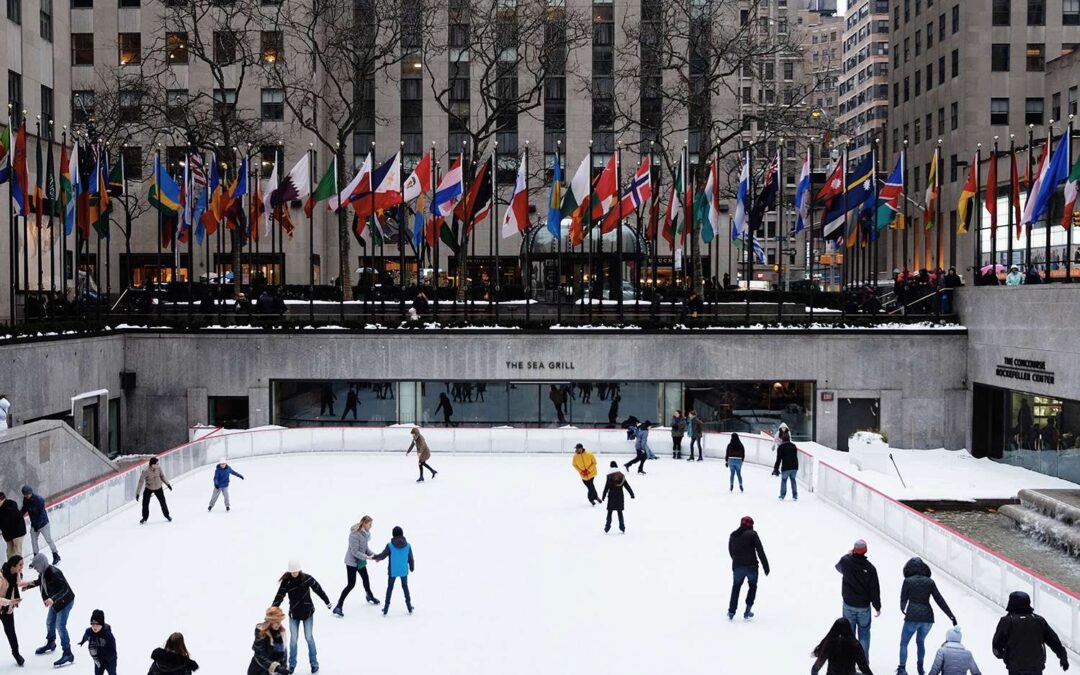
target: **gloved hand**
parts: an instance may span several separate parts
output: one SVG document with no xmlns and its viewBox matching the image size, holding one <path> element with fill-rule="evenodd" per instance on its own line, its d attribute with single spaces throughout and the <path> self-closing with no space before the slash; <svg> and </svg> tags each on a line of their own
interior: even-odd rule
<svg viewBox="0 0 1080 675">
<path fill-rule="evenodd" d="M 955 626 L 957 626 L 957 620 L 954 615 L 953 617 L 950 617 L 952 621 L 952 625 Z"/>
<path fill-rule="evenodd" d="M 167 484 L 169 491 L 173 491 L 173 486 L 172 488 L 171 484 Z"/>
<path fill-rule="evenodd" d="M 1069 663 L 1067 659 L 1068 658 L 1064 658 L 1060 659 L 1060 665 L 1062 670 L 1064 671 L 1068 671 L 1069 667 Z"/>
<path fill-rule="evenodd" d="M 780 474 L 781 473 L 777 470 L 774 470 L 771 475 L 774 476 L 779 476 Z"/>
<path fill-rule="evenodd" d="M 725 468 L 728 468 L 729 465 L 728 460 L 725 460 Z"/>
</svg>

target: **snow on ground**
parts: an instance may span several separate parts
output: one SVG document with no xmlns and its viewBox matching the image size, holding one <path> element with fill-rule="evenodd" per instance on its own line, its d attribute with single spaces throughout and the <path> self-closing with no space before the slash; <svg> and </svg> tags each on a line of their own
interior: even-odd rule
<svg viewBox="0 0 1080 675">
<path fill-rule="evenodd" d="M 899 500 L 942 500 L 1011 499 L 1023 488 L 1033 489 L 1044 488 L 1077 489 L 1077 484 L 1027 469 L 997 462 L 987 458 L 974 458 L 966 450 L 930 450 L 890 449 L 891 453 L 908 487 L 905 487 L 890 464 L 887 472 L 868 470 L 861 471 L 852 463 L 855 456 L 811 442 L 798 442 L 799 447 L 840 470 Z"/>
<path fill-rule="evenodd" d="M 241 460 L 234 465 L 248 480 L 233 479 L 233 511 L 206 513 L 213 467 L 204 467 L 176 483 L 168 494 L 175 522 L 165 523 L 153 503 L 150 522 L 140 527 L 135 503 L 60 543 L 64 570 L 78 595 L 69 626 L 76 642 L 95 607 L 103 609 L 120 643 L 120 672 L 143 672 L 151 650 L 179 629 L 205 675 L 243 673 L 251 654 L 252 630 L 270 602 L 289 558 L 298 558 L 335 600 L 342 587 L 348 527 L 366 513 L 374 516 L 373 549 L 381 551 L 394 525 L 401 525 L 414 548 L 417 571 L 410 578 L 416 614 L 407 616 L 398 587 L 389 618 L 365 603 L 359 587 L 347 601 L 343 620 L 318 606 L 315 629 L 323 675 L 373 673 L 654 675 L 661 672 L 806 673 L 811 649 L 841 612 L 840 579 L 832 566 L 857 537 L 865 537 L 882 579 L 884 613 L 874 621 L 871 660 L 876 673 L 895 670 L 902 617 L 898 609 L 901 569 L 910 554 L 807 492 L 798 503 L 777 501 L 777 481 L 762 467 L 744 466 L 747 493 L 728 493 L 723 463 L 649 462 L 647 476 L 629 476 L 638 499 L 627 501 L 628 535 L 602 533 L 603 507 L 590 507 L 568 456 L 449 456 L 436 450 L 431 462 L 440 472 L 437 479 L 415 485 L 415 460 L 401 455 L 314 455 Z M 725 617 L 731 575 L 726 539 L 744 513 L 754 517 L 772 566 L 772 576 L 762 578 L 753 622 Z M 988 647 L 1000 611 L 946 577 L 938 584 L 957 616 L 984 672 L 1001 672 Z M 43 639 L 44 610 L 31 594 L 16 615 L 21 640 L 30 653 Z M 370 564 L 375 594 L 385 596 L 386 562 Z M 48 672 L 57 655 L 39 657 L 29 654 L 26 672 Z M 928 640 L 930 655 L 943 640 L 947 621 L 937 623 Z M 76 672 L 90 672 L 85 648 L 76 652 Z M 309 672 L 302 639 L 299 672 Z M 15 670 L 3 656 L 0 673 Z"/>
</svg>

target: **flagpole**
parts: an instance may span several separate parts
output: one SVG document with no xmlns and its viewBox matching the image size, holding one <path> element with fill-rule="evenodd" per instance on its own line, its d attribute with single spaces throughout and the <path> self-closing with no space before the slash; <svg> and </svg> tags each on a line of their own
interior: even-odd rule
<svg viewBox="0 0 1080 675">
<path fill-rule="evenodd" d="M 66 214 L 66 208 L 61 206 L 63 200 L 60 199 L 61 187 L 58 180 L 55 192 L 56 196 L 53 208 L 54 217 L 50 219 L 52 232 L 56 233 L 61 245 L 61 268 L 63 265 L 63 250 L 66 245 L 64 229 L 64 222 Z M 56 257 L 57 253 L 55 244 L 52 244 L 50 260 L 52 278 L 50 287 L 54 302 L 56 299 Z M 55 232 L 55 211 L 59 208 L 60 213 L 61 226 L 59 232 Z M 66 147 L 66 125 L 64 125 L 62 135 L 62 147 Z M 61 289 L 63 289 L 64 280 L 63 273 L 63 269 L 61 269 Z M 50 127 L 50 141 L 54 132 L 52 127 Z M 58 169 L 62 173 L 63 167 Z M 61 160 L 63 157 L 63 153 L 61 153 Z M 53 240 L 50 235 L 50 242 Z"/>
<path fill-rule="evenodd" d="M 935 254 L 933 271 L 942 268 L 943 248 L 943 227 L 941 201 L 942 201 L 941 188 L 943 181 L 944 162 L 942 148 L 943 140 L 939 138 L 938 141 L 937 169 L 935 178 L 936 182 L 935 213 Z"/>
<path fill-rule="evenodd" d="M 1051 220 L 1050 215 L 1051 211 L 1048 207 L 1045 213 L 1046 223 L 1044 230 L 1045 234 L 1044 283 L 1049 283 L 1052 281 L 1051 268 Z M 1050 120 L 1047 130 L 1047 136 L 1045 148 L 1048 163 L 1052 159 L 1051 152 L 1053 148 L 1053 134 L 1054 120 Z"/>
<path fill-rule="evenodd" d="M 972 280 L 975 278 L 975 274 L 981 267 L 981 245 L 982 223 L 981 184 L 981 143 L 977 143 L 977 148 L 975 158 L 976 191 L 972 205 L 975 211 L 975 233 L 973 246 L 974 250 L 974 256 Z M 991 256 L 991 265 L 994 264 L 993 256 Z M 992 160 L 990 161 L 996 161 L 996 152 Z"/>
<path fill-rule="evenodd" d="M 847 251 L 847 210 L 848 164 L 848 151 L 846 145 L 841 159 L 842 165 L 841 176 L 842 180 L 841 205 L 841 210 L 843 214 L 841 227 L 844 240 L 843 246 L 837 247 L 840 255 L 844 256 L 841 263 L 841 286 L 840 299 L 842 320 L 846 320 L 848 284 L 850 280 L 850 263 Z"/>
<path fill-rule="evenodd" d="M 658 241 L 660 225 L 658 217 L 652 232 L 651 253 L 651 276 L 652 298 L 650 305 L 652 308 L 651 317 L 654 321 L 657 320 L 657 313 L 659 306 L 659 302 L 657 298 L 658 288 L 657 278 L 658 272 Z M 657 172 L 658 182 L 656 189 L 653 193 L 652 199 L 658 199 L 661 193 L 662 183 L 662 173 Z M 654 164 L 654 149 L 655 141 L 650 140 L 649 147 L 649 152 L 650 172 Z M 652 218 L 650 212 L 650 224 L 652 224 Z M 652 211 L 652 205 L 650 205 L 650 211 Z"/>
<path fill-rule="evenodd" d="M 753 274 L 753 223 L 748 212 L 744 232 L 744 254 L 746 258 L 745 278 L 747 286 L 746 290 L 745 317 L 746 325 L 750 325 L 750 292 L 751 286 L 750 282 Z M 748 149 L 746 155 L 748 183 L 747 188 L 747 204 L 755 204 L 755 182 L 753 177 L 752 154 L 752 149 Z"/>
<path fill-rule="evenodd" d="M 106 217 L 105 223 L 107 230 L 107 234 L 105 238 L 105 287 L 106 291 L 105 296 L 106 298 L 105 313 L 111 313 L 111 227 L 112 223 L 111 218 Z M 106 193 L 108 193 L 109 181 L 108 176 L 103 179 L 106 184 Z M 110 196 L 110 212 L 111 210 L 111 194 Z M 121 164 L 123 160 L 121 151 Z M 109 166 L 108 161 L 105 166 Z M 121 167 L 122 172 L 124 167 Z"/>
<path fill-rule="evenodd" d="M 623 293 L 623 266 L 622 225 L 622 199 L 623 195 L 621 184 L 622 150 L 621 140 L 617 143 L 616 164 L 616 201 L 617 217 L 615 230 L 617 259 L 616 272 L 612 281 L 612 286 L 618 285 L 613 289 L 617 297 L 617 309 L 618 319 L 621 324 L 624 320 Z M 601 227 L 601 243 L 603 234 Z"/>
<path fill-rule="evenodd" d="M 807 214 L 808 222 L 804 224 L 807 228 L 808 245 L 806 249 L 807 253 L 807 266 L 809 274 L 809 320 L 812 325 L 814 321 L 815 286 L 814 281 L 814 238 L 813 197 L 814 193 L 813 186 L 813 142 L 807 142 L 807 162 L 809 169 L 809 184 L 807 190 L 807 194 L 804 198 L 809 200 L 810 208 Z M 801 204 L 796 204 L 796 209 L 802 209 Z"/>
<path fill-rule="evenodd" d="M 1013 175 L 1012 169 L 1015 163 L 1015 134 L 1010 134 L 1010 139 L 1009 154 L 1010 158 L 1009 169 L 1009 195 L 1007 207 L 1007 256 L 1008 256 L 1006 268 L 1010 268 L 1013 263 L 1013 249 L 1014 229 L 1015 225 L 1014 220 L 1014 206 L 1019 200 L 1018 194 L 1014 194 Z M 996 278 L 996 267 L 994 273 Z"/>
<path fill-rule="evenodd" d="M 1027 168 L 1025 172 L 1025 178 L 1027 178 L 1027 199 L 1031 199 L 1031 190 L 1035 179 L 1031 176 L 1032 166 L 1034 159 L 1034 139 L 1033 124 L 1029 124 L 1028 131 L 1028 149 Z M 1025 276 L 1031 268 L 1032 238 L 1032 224 L 1027 222 L 1026 227 Z M 1021 222 L 1024 225 L 1022 217 Z"/>
<path fill-rule="evenodd" d="M 498 197 L 497 165 L 496 160 L 498 142 L 496 140 L 492 145 L 491 164 L 491 174 L 489 178 L 491 182 L 491 208 L 489 212 L 489 253 L 494 252 L 494 276 L 489 293 L 489 310 L 493 308 L 496 321 L 499 317 L 499 300 L 498 296 L 500 285 L 499 275 L 500 271 L 499 258 L 499 241 L 502 233 L 495 233 Z"/>
<path fill-rule="evenodd" d="M 555 237 L 556 241 L 556 260 L 557 274 L 555 294 L 556 298 L 557 323 L 561 324 L 562 320 L 563 273 L 562 268 L 562 217 L 560 212 L 558 226 L 558 235 Z M 561 178 L 561 138 L 556 143 L 557 147 L 555 160 Z M 561 202 L 558 207 L 561 209 Z"/>
<path fill-rule="evenodd" d="M 248 206 L 245 211 L 248 220 L 249 236 L 248 258 L 249 262 L 249 281 L 252 285 L 252 294 L 254 294 L 255 267 L 261 265 L 260 239 L 261 240 L 260 218 L 251 218 L 259 213 L 259 207 L 253 203 L 256 195 L 260 192 L 257 188 L 258 175 L 249 162 L 246 171 L 246 177 L 249 183 L 247 196 Z M 271 259 L 274 259 L 274 233 L 271 227 Z M 272 285 L 275 277 L 272 271 L 267 281 Z M 244 159 L 249 159 L 247 154 Z M 253 241 L 254 247 L 250 246 Z M 251 145 L 248 150 L 250 154 Z"/>
<path fill-rule="evenodd" d="M 1070 223 L 1066 229 L 1066 246 L 1064 256 L 1063 254 L 1066 272 L 1066 283 L 1072 283 L 1072 227 Z M 1074 114 L 1070 114 L 1067 129 L 1067 163 L 1070 168 L 1072 165 L 1072 139 Z M 1048 223 L 1050 217 L 1048 214 Z"/>
<path fill-rule="evenodd" d="M 185 187 L 186 197 L 184 208 L 187 214 L 188 225 L 187 242 L 187 253 L 188 257 L 187 266 L 188 275 L 187 284 L 187 318 L 189 325 L 193 317 L 193 303 L 194 299 L 193 292 L 194 260 L 194 230 L 195 224 L 193 220 L 194 209 L 192 207 L 193 199 L 195 199 L 194 190 L 194 178 L 191 163 L 192 151 L 195 149 L 189 138 L 189 145 L 186 159 L 187 165 L 186 177 L 187 183 Z"/>
<path fill-rule="evenodd" d="M 308 264 L 309 268 L 309 320 L 314 322 L 314 297 L 315 281 L 314 258 L 314 209 L 311 209 L 311 213 L 308 217 L 309 225 L 309 260 Z M 314 188 L 312 183 L 315 166 L 316 151 L 314 150 L 313 143 L 309 142 L 308 159 L 308 187 L 307 191 L 308 195 L 312 194 Z M 286 204 L 282 208 L 289 208 Z"/>
<path fill-rule="evenodd" d="M 36 253 L 37 257 L 37 286 L 35 294 L 38 306 L 38 312 L 42 310 L 41 295 L 43 283 L 43 270 L 42 266 L 43 262 L 42 249 L 42 231 L 41 220 L 37 219 L 37 236 L 38 240 Z M 37 142 L 37 147 L 40 151 L 37 153 L 38 163 L 37 170 L 39 174 L 35 182 L 44 184 L 43 176 L 39 175 L 42 169 L 40 160 L 41 126 L 39 114 L 36 124 Z M 38 213 L 42 213 L 44 206 L 43 204 L 34 204 Z M 41 190 L 38 199 L 43 199 L 45 190 Z"/>
<path fill-rule="evenodd" d="M 79 212 L 78 195 L 74 194 L 75 201 L 74 208 L 74 235 L 73 268 L 72 272 L 74 291 L 74 300 L 73 302 L 76 316 L 79 315 L 80 303 L 80 295 L 78 283 L 79 263 L 81 251 L 81 245 L 80 238 L 81 230 L 79 222 L 80 216 Z M 77 182 L 72 184 L 82 185 L 81 161 L 77 159 L 75 168 L 77 176 L 73 177 L 73 182 L 77 177 Z M 79 143 L 78 139 L 73 130 L 74 144 L 77 150 Z"/>
<path fill-rule="evenodd" d="M 370 246 L 365 246 L 365 252 L 369 254 L 371 264 L 370 269 L 377 272 L 372 280 L 365 298 L 368 309 L 368 322 L 373 322 L 375 298 L 375 287 L 378 280 L 378 273 L 375 269 L 374 232 L 376 225 L 374 211 L 374 177 L 375 165 L 377 160 L 375 139 L 371 143 L 371 162 L 369 169 L 368 177 L 371 208 L 371 224 L 368 233 L 368 237 L 370 241 Z"/>
<path fill-rule="evenodd" d="M 526 223 L 526 229 L 523 235 L 523 242 L 525 250 L 525 259 L 523 283 L 525 304 L 525 321 L 527 326 L 530 320 L 530 308 L 532 292 L 532 271 L 530 261 L 530 243 L 529 236 L 530 224 L 527 218 Z M 525 166 L 526 188 L 528 184 L 529 151 L 530 149 L 529 141 L 526 139 L 525 148 Z M 550 196 L 549 198 L 549 210 L 550 208 Z"/>
<path fill-rule="evenodd" d="M 594 193 L 593 176 L 594 167 L 593 146 L 593 139 L 589 140 L 589 176 L 590 180 L 588 204 L 585 209 L 586 218 L 585 225 L 585 235 L 588 247 L 587 258 L 588 280 L 585 290 L 588 294 L 587 317 L 591 324 L 593 316 L 593 303 L 595 292 L 595 274 L 593 256 L 594 249 L 592 228 L 593 224 L 592 217 L 592 197 Z M 583 248 L 586 243 L 583 239 Z"/>
<path fill-rule="evenodd" d="M 439 294 L 440 250 L 441 230 L 436 232 L 432 261 L 433 271 L 433 306 L 434 319 L 437 323 L 439 315 Z M 440 164 L 436 155 L 436 142 L 432 141 L 432 165 L 434 173 L 432 177 L 432 188 L 433 192 L 432 201 L 432 206 L 435 206 L 435 200 L 434 196 L 438 189 L 440 177 Z M 433 222 L 432 227 L 437 225 Z M 431 218 L 434 219 L 434 213 Z M 438 227 L 441 229 L 441 223 Z"/>
<path fill-rule="evenodd" d="M 406 211 L 403 193 L 402 200 L 399 205 L 398 212 L 398 235 L 397 242 L 398 248 L 400 293 L 399 291 L 400 314 L 402 321 L 405 317 L 405 312 L 407 277 L 405 265 L 405 215 Z M 397 166 L 399 186 L 401 184 L 401 178 L 403 167 L 403 157 L 404 141 L 399 141 L 399 149 Z"/>
<path fill-rule="evenodd" d="M 784 247 L 786 240 L 784 222 L 784 210 L 783 206 L 785 194 L 784 185 L 783 161 L 786 157 L 785 138 L 781 137 L 777 149 L 777 186 L 778 192 L 776 206 L 776 250 L 778 270 L 777 287 L 777 324 L 782 322 L 782 314 L 784 285 Z"/>
<path fill-rule="evenodd" d="M 997 224 L 996 197 L 998 184 L 1001 182 L 997 180 L 997 173 L 999 154 L 999 137 L 995 135 L 993 152 L 991 161 L 994 163 L 994 171 L 995 181 L 994 190 L 995 198 L 994 202 L 991 206 L 993 215 L 991 219 L 992 224 L 990 237 L 991 257 L 990 263 L 991 267 L 991 273 L 996 277 L 997 253 L 996 238 Z M 977 263 L 972 275 L 974 286 L 974 280 L 981 269 Z"/>
</svg>

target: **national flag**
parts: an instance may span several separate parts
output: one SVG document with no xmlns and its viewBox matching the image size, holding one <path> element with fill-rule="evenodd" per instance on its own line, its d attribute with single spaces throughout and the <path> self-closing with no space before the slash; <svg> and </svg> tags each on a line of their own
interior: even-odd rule
<svg viewBox="0 0 1080 675">
<path fill-rule="evenodd" d="M 868 240 L 876 239 L 877 229 L 864 233 L 865 229 L 870 226 L 871 218 L 877 205 L 875 172 L 876 160 L 876 153 L 872 152 L 864 161 L 857 165 L 856 170 L 848 184 L 847 199 L 850 216 L 848 220 L 849 228 L 844 239 L 845 246 L 849 248 L 858 243 L 865 247 Z"/>
<path fill-rule="evenodd" d="M 372 174 L 375 187 L 375 211 L 380 214 L 396 207 L 402 203 L 401 173 L 401 155 L 400 151 Z"/>
<path fill-rule="evenodd" d="M 971 163 L 967 177 L 961 191 L 957 206 L 958 219 L 957 234 L 966 234 L 968 231 L 968 219 L 972 201 L 975 197 L 977 193 L 977 178 L 976 174 L 977 166 L 977 154 Z"/>
<path fill-rule="evenodd" d="M 766 263 L 766 253 L 760 239 L 755 237 L 753 240 L 753 247 L 755 259 L 757 263 L 762 264 Z"/>
<path fill-rule="evenodd" d="M 441 216 L 435 216 L 443 219 L 440 225 L 439 236 L 440 240 L 456 255 L 460 249 L 459 240 L 460 242 L 459 222 L 452 209 L 450 223 L 447 223 L 445 218 Z"/>
<path fill-rule="evenodd" d="M 429 152 L 424 154 L 420 161 L 403 185 L 402 190 L 402 200 L 407 203 L 412 201 L 431 190 L 432 184 L 432 162 L 431 153 Z"/>
<path fill-rule="evenodd" d="M 562 196 L 561 207 L 561 219 L 571 218 L 570 245 L 579 245 L 583 240 L 583 227 L 584 209 L 581 208 L 583 204 L 588 204 L 590 200 L 590 186 L 591 182 L 590 173 L 590 155 L 585 155 Z M 552 226 L 549 217 L 549 228 Z"/>
<path fill-rule="evenodd" d="M 447 173 L 442 176 L 435 192 L 431 207 L 432 215 L 445 217 L 450 215 L 454 208 L 454 201 L 460 197 L 463 193 L 462 154 L 457 157 L 451 165 Z"/>
<path fill-rule="evenodd" d="M 413 218 L 413 234 L 412 238 L 414 248 L 419 252 L 424 239 L 424 229 L 425 221 L 423 213 L 423 192 L 420 192 L 417 197 L 417 201 Z"/>
<path fill-rule="evenodd" d="M 224 186 L 219 174 L 219 164 L 216 155 L 212 155 L 207 187 L 207 206 L 200 218 L 200 222 L 208 236 L 215 234 L 224 215 L 225 201 Z"/>
<path fill-rule="evenodd" d="M 429 213 L 424 216 L 426 221 L 425 224 L 425 236 L 426 242 L 429 247 L 434 248 L 437 244 L 442 227 L 445 220 L 442 216 L 431 216 Z"/>
<path fill-rule="evenodd" d="M 75 212 L 77 196 L 77 189 L 79 185 L 78 158 L 78 148 L 77 143 L 69 154 L 67 144 L 63 144 L 61 153 L 60 198 L 64 223 L 64 235 L 68 236 L 73 232 L 75 224 Z"/>
<path fill-rule="evenodd" d="M 176 215 L 179 209 L 179 186 L 169 175 L 160 161 L 160 155 L 155 160 L 148 198 L 149 203 L 167 217 Z M 77 148 L 73 156 L 73 166 L 77 167 Z M 77 175 L 77 168 L 73 168 L 73 175 Z"/>
<path fill-rule="evenodd" d="M 0 185 L 6 182 L 10 179 L 11 171 L 11 150 L 12 146 L 10 138 L 10 125 L 5 127 L 0 133 Z"/>
<path fill-rule="evenodd" d="M 226 194 L 225 223 L 227 230 L 239 230 L 241 243 L 249 238 L 247 218 L 242 203 L 243 197 L 247 195 L 249 187 L 248 166 L 248 157 L 243 157 L 235 177 L 230 185 Z"/>
<path fill-rule="evenodd" d="M 265 212 L 265 204 L 264 193 L 261 185 L 257 179 L 254 182 L 254 189 L 249 200 L 248 210 L 249 238 L 253 241 L 259 241 L 262 236 L 270 231 Z M 287 206 L 279 207 L 287 211 Z"/>
<path fill-rule="evenodd" d="M 823 204 L 826 210 L 832 207 L 834 200 L 844 193 L 844 172 L 846 163 L 846 159 L 843 161 L 838 161 L 832 170 L 824 185 L 815 197 L 815 202 Z"/>
<path fill-rule="evenodd" d="M 1011 154 L 1011 188 L 1010 201 L 1014 214 L 1014 218 L 1016 238 L 1020 239 L 1022 232 L 1022 219 L 1020 203 L 1020 184 L 1016 159 L 1015 150 Z"/>
<path fill-rule="evenodd" d="M 668 206 L 665 215 L 664 225 L 662 231 L 662 236 L 673 250 L 675 237 L 678 232 L 680 222 L 685 219 L 685 185 L 686 177 L 684 171 L 684 156 L 680 158 L 669 197 Z"/>
<path fill-rule="evenodd" d="M 279 186 L 275 189 L 270 198 L 271 206 L 276 207 L 284 203 L 302 199 L 311 193 L 311 152 L 305 152 L 303 156 L 286 175 Z"/>
<path fill-rule="evenodd" d="M 1069 229 L 1073 221 L 1078 195 L 1080 192 L 1080 158 L 1078 158 L 1067 178 L 1066 185 L 1064 191 L 1064 205 L 1062 225 L 1065 229 Z"/>
<path fill-rule="evenodd" d="M 778 189 L 779 150 L 777 156 L 767 168 L 763 180 L 762 189 L 757 193 L 755 201 L 750 213 L 750 225 L 756 233 L 763 225 L 765 213 L 775 208 Z"/>
<path fill-rule="evenodd" d="M 107 178 L 109 174 L 108 161 L 108 155 L 106 151 L 99 149 L 97 160 L 91 180 L 95 186 L 90 190 L 89 209 L 89 223 L 95 230 L 100 238 L 107 238 L 109 234 L 109 217 L 111 213 L 111 201 L 109 196 Z"/>
<path fill-rule="evenodd" d="M 360 168 L 355 175 L 345 187 L 338 194 L 333 196 L 329 199 L 328 208 L 332 211 L 337 211 L 342 207 L 350 203 L 354 194 L 356 194 L 362 191 L 366 192 L 370 191 L 370 174 L 372 159 L 370 151 L 366 156 Z"/>
<path fill-rule="evenodd" d="M 810 221 L 811 199 L 811 178 L 810 151 L 808 147 L 796 189 L 795 204 L 798 216 L 796 224 L 795 233 L 797 234 L 803 230 Z"/>
<path fill-rule="evenodd" d="M 454 210 L 455 215 L 466 224 L 466 233 L 471 234 L 477 221 L 480 221 L 490 213 L 492 206 L 493 192 L 493 173 L 492 160 L 490 156 L 475 174 L 465 199 L 461 200 Z"/>
<path fill-rule="evenodd" d="M 905 154 L 901 152 L 893 170 L 884 183 L 878 190 L 878 204 L 876 216 L 876 229 L 894 228 L 902 207 L 901 201 L 904 190 L 903 175 Z"/>
<path fill-rule="evenodd" d="M 29 200 L 29 184 L 27 164 L 26 141 L 26 130 L 24 124 L 17 132 L 12 157 L 12 177 L 11 194 L 16 206 L 15 215 L 24 217 L 28 214 Z"/>
<path fill-rule="evenodd" d="M 747 216 L 750 208 L 749 201 L 750 159 L 749 153 L 746 153 L 743 160 L 737 192 L 736 209 L 731 222 L 731 237 L 734 242 L 740 240 L 747 228 Z"/>
<path fill-rule="evenodd" d="M 503 218 L 502 229 L 502 237 L 507 238 L 526 231 L 528 227 L 528 215 L 529 205 L 525 155 L 522 155 L 519 165 L 513 192 Z"/>
<path fill-rule="evenodd" d="M 314 206 L 318 203 L 329 199 L 337 193 L 337 159 L 335 155 L 334 159 L 330 164 L 327 170 L 320 180 L 315 190 L 308 198 L 305 202 L 304 209 L 305 214 L 308 218 L 312 218 Z"/>
<path fill-rule="evenodd" d="M 646 239 L 649 241 L 654 241 L 658 233 L 660 214 L 660 200 L 658 195 L 653 195 L 651 200 L 646 232 Z"/>
<path fill-rule="evenodd" d="M 996 150 L 991 153 L 985 190 L 984 206 L 989 216 L 991 238 L 996 236 L 997 218 L 997 194 L 998 180 L 997 173 L 998 155 Z"/>
<path fill-rule="evenodd" d="M 1035 174 L 1034 181 L 1028 180 L 1027 183 L 1029 188 L 1024 207 L 1022 222 L 1030 228 L 1031 223 L 1038 219 L 1032 217 L 1038 197 L 1041 191 L 1042 185 L 1048 171 L 1050 155 L 1050 150 L 1049 139 L 1044 144 L 1044 145 L 1038 169 Z"/>
<path fill-rule="evenodd" d="M 625 191 L 620 202 L 620 208 L 610 210 L 604 218 L 601 227 L 601 232 L 606 233 L 614 231 L 621 219 L 634 215 L 652 195 L 650 158 L 646 156 L 639 167 Z"/>
<path fill-rule="evenodd" d="M 935 226 L 935 222 L 938 200 L 940 196 L 940 186 L 938 179 L 939 149 L 935 149 L 927 178 L 927 188 L 925 193 L 924 208 L 924 212 L 925 230 L 932 230 Z"/>
<path fill-rule="evenodd" d="M 854 233 L 852 225 L 860 222 L 867 213 L 871 212 L 875 208 L 873 179 L 874 173 L 874 157 L 872 153 L 865 156 L 847 176 L 846 183 L 842 180 L 841 199 L 833 199 L 824 216 L 823 237 L 832 238 L 837 231 L 844 237 L 844 245 L 854 245 L 854 241 L 850 235 Z M 841 169 L 848 165 L 846 152 L 841 161 Z M 848 218 L 852 211 L 856 211 L 854 219 Z M 845 232 L 842 226 L 847 224 L 849 231 Z"/>
<path fill-rule="evenodd" d="M 703 193 L 702 192 L 705 208 L 700 219 L 703 225 L 702 230 L 702 239 L 704 243 L 711 243 L 720 228 L 721 216 L 719 194 L 719 171 L 718 160 L 713 159 L 709 167 L 709 173 Z"/>
<path fill-rule="evenodd" d="M 547 216 L 547 228 L 553 239 L 558 241 L 561 237 L 561 223 L 563 218 L 561 210 L 562 202 L 561 167 L 561 158 L 556 151 L 552 182 L 549 195 L 549 206 Z"/>
<path fill-rule="evenodd" d="M 207 186 L 207 176 L 205 170 L 204 157 L 199 153 L 191 153 L 188 158 L 192 183 L 194 188 L 195 192 L 199 192 Z"/>
<path fill-rule="evenodd" d="M 36 177 L 33 195 L 33 205 L 36 218 L 36 228 L 41 229 L 45 209 L 44 198 L 44 175 L 43 158 L 40 134 L 36 138 Z"/>
<path fill-rule="evenodd" d="M 264 186 L 258 186 L 257 196 L 262 205 L 260 210 L 264 217 L 259 224 L 263 227 L 263 231 L 269 233 L 271 230 L 274 219 L 282 214 L 280 208 L 276 209 L 270 205 L 270 196 L 278 186 L 278 180 L 277 163 L 275 160 L 271 173 Z"/>
<path fill-rule="evenodd" d="M 601 219 L 616 207 L 618 186 L 617 156 L 614 152 L 594 185 L 591 198 L 592 204 L 590 210 L 592 221 Z"/>
<path fill-rule="evenodd" d="M 1070 169 L 1070 159 L 1069 134 L 1067 133 L 1062 136 L 1050 162 L 1046 166 L 1038 182 L 1037 198 L 1030 214 L 1025 220 L 1028 224 L 1036 222 L 1047 212 L 1056 190 L 1057 186 L 1069 177 Z"/>
<path fill-rule="evenodd" d="M 191 167 L 190 157 L 189 155 L 183 163 L 183 167 L 182 180 L 180 186 L 180 201 L 179 226 L 177 235 L 179 243 L 183 244 L 187 244 L 191 236 L 192 222 L 192 209 L 194 198 L 192 191 L 190 165 Z"/>
<path fill-rule="evenodd" d="M 50 217 L 50 227 L 52 227 L 52 218 L 61 215 L 57 198 L 57 184 L 55 174 L 56 167 L 55 166 L 53 146 L 51 142 L 48 143 L 46 172 L 45 181 L 45 197 L 47 213 Z M 52 236 L 50 233 L 50 241 Z"/>
</svg>

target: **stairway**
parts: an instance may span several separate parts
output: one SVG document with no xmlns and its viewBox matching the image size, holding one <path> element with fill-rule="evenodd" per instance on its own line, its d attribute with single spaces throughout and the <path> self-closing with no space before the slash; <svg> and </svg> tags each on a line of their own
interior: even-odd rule
<svg viewBox="0 0 1080 675">
<path fill-rule="evenodd" d="M 1080 490 L 1062 489 L 1043 489 L 1035 490 L 1023 489 L 1018 494 L 1020 505 L 1006 505 L 999 508 L 999 513 L 1011 519 L 1025 532 L 1049 544 L 1063 548 L 1075 556 L 1080 556 Z"/>
</svg>

